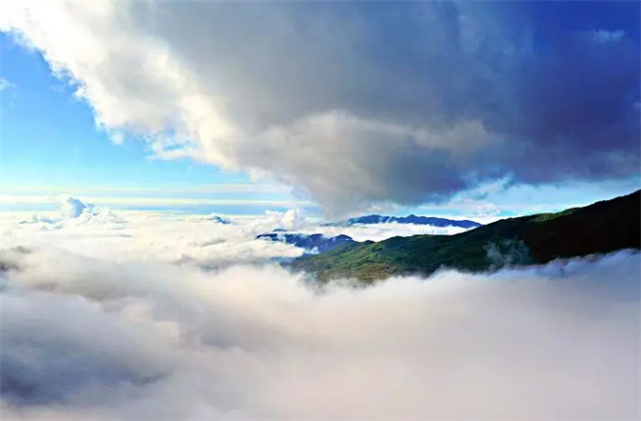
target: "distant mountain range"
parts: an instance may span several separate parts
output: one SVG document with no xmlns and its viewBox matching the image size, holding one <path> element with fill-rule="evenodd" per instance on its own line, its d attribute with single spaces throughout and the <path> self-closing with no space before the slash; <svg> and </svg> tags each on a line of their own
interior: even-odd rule
<svg viewBox="0 0 641 421">
<path fill-rule="evenodd" d="M 281 231 L 276 232 L 261 234 L 256 237 L 258 239 L 283 242 L 289 244 L 305 249 L 310 252 L 318 253 L 322 253 L 330 251 L 340 247 L 357 243 L 357 242 L 347 235 L 340 235 L 332 237 L 326 237 L 321 234 L 284 233 Z"/>
<path fill-rule="evenodd" d="M 258 235 L 256 238 L 265 240 L 282 242 L 296 246 L 317 253 L 324 253 L 343 246 L 357 244 L 357 242 L 347 235 L 340 235 L 333 237 L 327 237 L 319 233 L 312 234 L 294 233 L 288 233 L 284 228 L 276 228 L 272 232 Z M 475 228 L 482 225 L 476 222 L 468 220 L 453 220 L 442 218 L 411 215 L 403 217 L 387 216 L 374 214 L 357 217 L 342 221 L 322 224 L 321 226 L 344 227 L 348 227 L 359 224 L 371 224 L 392 223 L 425 225 L 429 225 L 439 227 L 446 227 L 450 226 L 464 228 Z"/>
<path fill-rule="evenodd" d="M 428 225 L 439 227 L 446 227 L 475 228 L 481 226 L 481 224 L 470 220 L 454 220 L 443 218 L 412 215 L 402 217 L 379 215 L 375 213 L 370 215 L 362 216 L 336 222 L 325 223 L 321 226 L 327 226 L 346 227 L 358 224 L 370 224 L 393 223 L 405 224 Z"/>
<path fill-rule="evenodd" d="M 207 219 L 213 222 L 225 225 L 229 225 L 234 224 L 234 222 L 230 220 L 220 216 L 214 215 L 210 215 L 205 219 Z"/>
<path fill-rule="evenodd" d="M 303 270 L 314 275 L 321 281 L 342 277 L 356 278 L 367 283 L 393 275 L 423 274 L 427 276 L 443 266 L 471 272 L 497 269 L 505 265 L 518 265 L 541 264 L 559 258 L 568 258 L 607 253 L 622 249 L 641 249 L 641 190 L 631 194 L 580 208 L 569 209 L 558 213 L 549 213 L 506 219 L 455 235 L 419 235 L 408 237 L 395 237 L 383 241 L 348 244 L 319 255 L 295 260 L 290 266 L 296 270 Z"/>
</svg>

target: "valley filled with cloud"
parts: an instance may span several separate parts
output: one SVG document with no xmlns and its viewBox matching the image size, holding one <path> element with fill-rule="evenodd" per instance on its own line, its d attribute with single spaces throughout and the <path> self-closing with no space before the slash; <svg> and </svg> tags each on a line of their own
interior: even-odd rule
<svg viewBox="0 0 641 421">
<path fill-rule="evenodd" d="M 628 419 L 638 414 L 639 282 L 641 258 L 638 252 L 622 251 L 602 257 L 556 261 L 544 266 L 509 268 L 489 274 L 468 274 L 445 269 L 429 277 L 392 278 L 364 289 L 344 280 L 319 286 L 302 273 L 291 273 L 273 260 L 300 256 L 306 251 L 288 244 L 254 239 L 257 234 L 275 229 L 314 231 L 314 224 L 295 211 L 252 217 L 221 218 L 153 212 L 115 212 L 66 197 L 60 199 L 60 211 L 46 216 L 3 214 L 0 263 L 2 306 L 1 390 L 3 420 L 69 420 L 307 418 L 375 418 Z M 360 227 L 324 227 L 362 240 L 439 231 L 439 227 L 380 224 Z"/>
</svg>

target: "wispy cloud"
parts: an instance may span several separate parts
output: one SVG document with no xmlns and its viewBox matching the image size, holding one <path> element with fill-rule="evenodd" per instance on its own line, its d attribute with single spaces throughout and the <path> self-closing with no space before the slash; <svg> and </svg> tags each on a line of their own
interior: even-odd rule
<svg viewBox="0 0 641 421">
<path fill-rule="evenodd" d="M 66 185 L 62 188 L 56 188 L 49 185 L 32 185 L 18 186 L 6 185 L 1 187 L 4 193 L 26 193 L 30 194 L 37 193 L 58 194 L 69 193 L 73 194 L 82 193 L 102 193 L 155 194 L 159 193 L 168 194 L 181 194 L 185 193 L 192 194 L 240 193 L 286 194 L 291 192 L 292 188 L 282 184 L 271 184 L 256 182 L 250 182 L 246 183 L 239 183 L 187 185 L 161 185 L 157 184 L 145 186 L 137 186 L 133 187 L 123 186 L 80 186 Z"/>
<path fill-rule="evenodd" d="M 215 206 L 260 207 L 294 207 L 298 206 L 307 207 L 318 206 L 311 202 L 295 198 L 291 193 L 291 188 L 280 184 L 252 183 L 229 183 L 227 184 L 195 185 L 188 186 L 182 185 L 162 185 L 127 187 L 105 186 L 67 186 L 60 188 L 45 185 L 9 186 L 2 186 L 0 197 L 0 203 L 7 206 L 49 204 L 56 203 L 58 195 L 78 195 L 93 203 L 117 207 L 166 207 L 185 208 L 197 206 Z"/>
<path fill-rule="evenodd" d="M 0 92 L 11 88 L 15 88 L 17 86 L 6 79 L 2 78 L 0 76 Z"/>
<path fill-rule="evenodd" d="M 147 197 L 131 197 L 121 196 L 117 197 L 101 196 L 85 196 L 89 202 L 107 205 L 156 206 L 184 206 L 207 205 L 228 205 L 251 206 L 293 206 L 297 205 L 301 206 L 314 205 L 308 201 L 284 200 L 263 200 L 241 199 L 189 198 Z M 56 198 L 51 196 L 29 195 L 0 195 L 0 203 L 7 204 L 37 204 L 56 203 Z"/>
</svg>

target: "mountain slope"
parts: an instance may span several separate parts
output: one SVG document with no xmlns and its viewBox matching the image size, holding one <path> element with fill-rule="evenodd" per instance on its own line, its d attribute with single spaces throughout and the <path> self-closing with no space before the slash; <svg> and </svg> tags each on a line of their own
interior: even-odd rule
<svg viewBox="0 0 641 421">
<path fill-rule="evenodd" d="M 388 216 L 373 214 L 348 219 L 343 221 L 333 222 L 324 224 L 321 226 L 332 226 L 345 227 L 360 224 L 369 224 L 392 223 L 406 224 L 429 225 L 439 227 L 447 227 L 449 226 L 465 228 L 474 228 L 482 225 L 478 223 L 468 220 L 454 220 L 443 218 L 411 215 L 403 217 Z"/>
<path fill-rule="evenodd" d="M 381 242 L 353 245 L 331 251 L 317 256 L 300 259 L 292 264 L 293 268 L 316 274 L 319 279 L 324 281 L 339 277 L 354 277 L 366 282 L 384 278 L 390 275 L 415 273 L 428 274 L 444 266 L 470 271 L 477 271 L 497 268 L 505 264 L 528 264 L 543 263 L 559 258 L 582 256 L 597 253 L 605 253 L 626 248 L 641 249 L 641 190 L 629 195 L 553 214 L 542 214 L 506 219 L 459 234 L 450 236 L 434 235 L 421 235 L 409 237 L 395 237 Z"/>
</svg>

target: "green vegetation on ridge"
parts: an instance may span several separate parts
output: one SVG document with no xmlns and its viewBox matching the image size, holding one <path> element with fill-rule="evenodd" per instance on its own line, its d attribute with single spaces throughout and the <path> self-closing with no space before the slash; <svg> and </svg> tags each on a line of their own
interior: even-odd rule
<svg viewBox="0 0 641 421">
<path fill-rule="evenodd" d="M 468 271 L 481 271 L 499 267 L 506 263 L 517 264 L 542 264 L 558 258 L 568 258 L 615 251 L 628 248 L 641 249 L 641 190 L 628 195 L 597 203 L 581 208 L 573 208 L 560 212 L 505 219 L 456 235 L 419 235 L 408 237 L 396 237 L 380 242 L 368 242 L 351 245 L 315 256 L 298 259 L 291 265 L 295 269 L 300 269 L 316 275 L 319 280 L 326 281 L 341 277 L 349 277 L 368 282 L 394 275 L 415 274 L 431 274 L 442 266 Z"/>
</svg>

